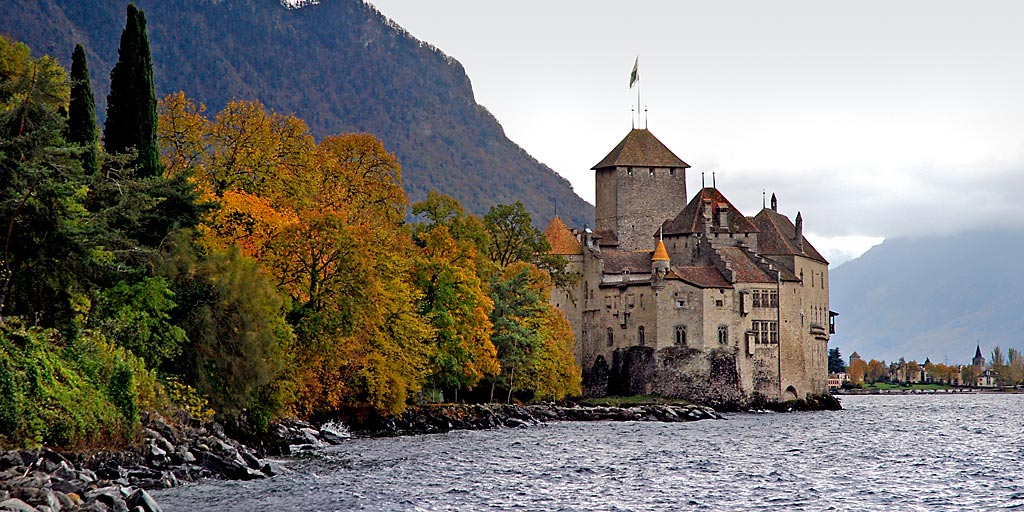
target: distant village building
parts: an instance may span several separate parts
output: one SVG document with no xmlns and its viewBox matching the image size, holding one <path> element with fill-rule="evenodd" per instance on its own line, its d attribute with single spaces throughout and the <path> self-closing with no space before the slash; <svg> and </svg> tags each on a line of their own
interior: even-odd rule
<svg viewBox="0 0 1024 512">
<path fill-rule="evenodd" d="M 842 388 L 844 383 L 849 382 L 849 378 L 847 373 L 843 372 L 829 374 L 828 381 L 828 387 L 830 391 L 835 390 Z"/>
<path fill-rule="evenodd" d="M 587 395 L 656 393 L 716 402 L 746 402 L 757 396 L 772 400 L 794 399 L 827 392 L 827 343 L 834 326 L 829 308 L 828 263 L 803 236 L 803 216 L 798 212 L 794 221 L 779 212 L 777 197 L 753 217 L 744 216 L 715 186 L 704 187 L 687 202 L 686 170 L 690 167 L 646 129 L 633 129 L 594 169 L 596 176 L 596 227 L 572 230 L 556 216 L 545 231 L 554 253 L 567 257 L 570 270 L 582 275 L 575 287 L 555 290 L 550 301 L 564 312 L 576 335 L 575 355 L 584 372 L 584 385 Z"/>
</svg>

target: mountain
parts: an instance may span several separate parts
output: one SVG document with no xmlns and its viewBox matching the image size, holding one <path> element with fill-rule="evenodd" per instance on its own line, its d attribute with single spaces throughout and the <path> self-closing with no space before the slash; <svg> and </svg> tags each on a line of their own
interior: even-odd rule
<svg viewBox="0 0 1024 512">
<path fill-rule="evenodd" d="M 482 215 L 493 204 L 522 201 L 541 227 L 556 211 L 572 225 L 593 225 L 593 207 L 574 193 L 569 183 L 507 138 L 497 120 L 475 100 L 470 81 L 460 63 L 429 44 L 415 38 L 362 0 L 325 0 L 290 9 L 277 0 L 135 0 L 136 5 L 145 11 L 154 61 L 155 84 L 158 97 L 178 91 L 204 103 L 213 114 L 233 99 L 258 100 L 280 113 L 293 113 L 307 122 L 317 138 L 340 132 L 368 132 L 377 135 L 402 162 L 404 185 L 412 202 L 424 198 L 428 190 L 435 189 L 459 199 L 468 210 Z M 34 53 L 54 55 L 68 70 L 74 43 L 82 43 L 88 53 L 99 112 L 101 116 L 128 3 L 123 0 L 4 0 L 0 8 L 0 32 L 29 45 Z"/>
<path fill-rule="evenodd" d="M 889 363 L 902 357 L 923 362 L 929 356 L 933 362 L 969 363 L 978 343 L 987 359 L 995 346 L 1024 348 L 1024 269 L 1020 263 L 1024 250 L 1024 231 L 1002 230 L 978 230 L 953 236 L 887 240 L 856 259 L 843 264 L 830 272 L 831 309 L 838 312 L 837 333 L 830 342 L 846 358 L 855 351 L 866 359 L 884 359 Z"/>
</svg>

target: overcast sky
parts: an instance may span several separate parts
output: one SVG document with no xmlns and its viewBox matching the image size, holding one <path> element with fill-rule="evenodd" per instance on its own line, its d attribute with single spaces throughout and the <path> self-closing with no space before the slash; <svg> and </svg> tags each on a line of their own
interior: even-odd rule
<svg viewBox="0 0 1024 512">
<path fill-rule="evenodd" d="M 628 133 L 637 91 L 628 89 L 628 76 L 638 54 L 642 98 L 651 131 L 689 165 L 688 190 L 692 196 L 700 187 L 701 171 L 716 172 L 718 186 L 742 212 L 753 216 L 761 207 L 763 189 L 778 195 L 780 210 L 792 217 L 802 210 L 808 236 L 835 266 L 886 238 L 953 233 L 977 226 L 1024 226 L 1024 46 L 1024 1 L 706 2 L 667 1 L 523 0 L 501 3 L 475 0 L 372 0 L 372 4 L 412 34 L 461 61 L 472 81 L 477 101 L 494 113 L 510 138 L 566 178 L 584 199 L 594 202 L 593 166 Z"/>
</svg>

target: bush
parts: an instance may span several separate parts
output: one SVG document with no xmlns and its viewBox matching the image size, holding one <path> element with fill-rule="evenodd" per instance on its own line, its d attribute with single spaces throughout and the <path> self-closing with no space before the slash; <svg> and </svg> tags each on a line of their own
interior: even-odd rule
<svg viewBox="0 0 1024 512">
<path fill-rule="evenodd" d="M 128 363 L 122 361 L 116 364 L 108 386 L 108 396 L 122 416 L 129 424 L 135 424 L 138 420 L 137 390 L 136 389 L 134 375 L 132 368 Z"/>
<path fill-rule="evenodd" d="M 119 447 L 132 440 L 139 428 L 138 413 L 140 409 L 166 409 L 167 399 L 160 386 L 139 359 L 107 342 L 102 336 L 87 332 L 69 342 L 58 331 L 50 329 L 27 329 L 11 326 L 0 327 L 0 448 L 49 446 L 71 450 Z"/>
</svg>

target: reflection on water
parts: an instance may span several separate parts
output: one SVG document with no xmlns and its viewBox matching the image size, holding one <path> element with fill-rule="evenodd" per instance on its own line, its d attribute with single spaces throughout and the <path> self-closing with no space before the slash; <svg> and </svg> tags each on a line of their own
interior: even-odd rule
<svg viewBox="0 0 1024 512">
<path fill-rule="evenodd" d="M 640 422 L 559 423 L 516 430 L 474 431 L 385 439 L 356 439 L 306 458 L 287 462 L 293 472 L 258 482 L 213 482 L 154 493 L 166 512 L 209 509 L 253 512 L 263 510 L 681 510 L 986 510 L 1024 507 L 1024 433 L 1024 395 L 844 396 L 844 411 L 789 414 L 733 414 L 727 420 L 669 424 Z"/>
</svg>

